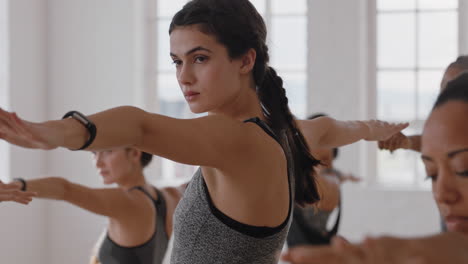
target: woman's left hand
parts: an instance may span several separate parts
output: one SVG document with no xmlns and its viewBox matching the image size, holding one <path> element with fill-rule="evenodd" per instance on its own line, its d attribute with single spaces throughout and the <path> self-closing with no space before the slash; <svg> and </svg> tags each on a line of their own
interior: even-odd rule
<svg viewBox="0 0 468 264">
<path fill-rule="evenodd" d="M 368 128 L 368 132 L 367 136 L 363 139 L 370 141 L 383 141 L 388 139 L 402 130 L 408 127 L 409 123 L 397 123 L 395 124 L 383 121 L 377 120 L 371 120 L 369 121 L 363 121 L 363 122 Z"/>
<path fill-rule="evenodd" d="M 0 202 L 5 201 L 12 201 L 27 205 L 30 201 L 31 202 L 33 197 L 37 195 L 37 194 L 33 192 L 27 192 L 18 190 L 21 188 L 16 185 L 11 183 L 9 184 L 4 184 L 4 183 L 0 181 Z"/>
</svg>

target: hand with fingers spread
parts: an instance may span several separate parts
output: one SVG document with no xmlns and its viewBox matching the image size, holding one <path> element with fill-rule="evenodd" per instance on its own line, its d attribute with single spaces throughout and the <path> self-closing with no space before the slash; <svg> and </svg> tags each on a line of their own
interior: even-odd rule
<svg viewBox="0 0 468 264">
<path fill-rule="evenodd" d="M 4 184 L 4 183 L 0 181 L 0 202 L 7 201 L 11 201 L 20 203 L 25 205 L 32 201 L 32 198 L 37 195 L 37 194 L 33 192 L 21 191 L 21 187 L 19 186 L 15 183 Z"/>
<path fill-rule="evenodd" d="M 402 130 L 408 127 L 409 123 L 397 123 L 395 124 L 383 121 L 377 120 L 372 120 L 368 121 L 363 121 L 363 122 L 368 128 L 368 134 L 364 139 L 368 141 L 383 141 L 388 139 L 397 133 L 398 133 Z"/>
<path fill-rule="evenodd" d="M 23 120 L 18 117 L 16 113 L 8 112 L 0 108 L 0 138 L 12 144 L 27 148 L 40 149 L 53 149 L 58 147 L 63 139 L 63 137 L 48 125 L 53 122 L 39 123 L 34 123 Z"/>
</svg>

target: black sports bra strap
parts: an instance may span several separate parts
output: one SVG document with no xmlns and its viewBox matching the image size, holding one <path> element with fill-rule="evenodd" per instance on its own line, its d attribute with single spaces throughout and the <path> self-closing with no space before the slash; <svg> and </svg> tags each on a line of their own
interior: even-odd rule
<svg viewBox="0 0 468 264">
<path fill-rule="evenodd" d="M 137 186 L 130 188 L 129 191 L 136 189 L 142 192 L 147 196 L 153 201 L 155 201 L 154 197 L 141 186 Z M 159 198 L 159 194 L 158 192 L 158 196 Z"/>
<path fill-rule="evenodd" d="M 278 143 L 280 142 L 277 136 L 273 131 L 264 121 L 257 117 L 253 117 L 243 121 L 245 122 L 243 123 L 251 122 L 256 124 L 262 128 L 265 132 L 275 139 Z"/>
</svg>

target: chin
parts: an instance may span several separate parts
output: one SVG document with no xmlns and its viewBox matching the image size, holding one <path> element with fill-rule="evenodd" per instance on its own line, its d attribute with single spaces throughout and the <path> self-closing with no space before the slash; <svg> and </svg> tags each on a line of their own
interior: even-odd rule
<svg viewBox="0 0 468 264">
<path fill-rule="evenodd" d="M 103 182 L 103 184 L 108 185 L 110 185 L 114 183 L 114 181 L 110 179 L 105 179 L 104 177 Z"/>
<path fill-rule="evenodd" d="M 209 111 L 205 108 L 201 106 L 195 105 L 191 105 L 189 104 L 190 111 L 195 114 L 200 114 L 208 112 Z"/>
</svg>

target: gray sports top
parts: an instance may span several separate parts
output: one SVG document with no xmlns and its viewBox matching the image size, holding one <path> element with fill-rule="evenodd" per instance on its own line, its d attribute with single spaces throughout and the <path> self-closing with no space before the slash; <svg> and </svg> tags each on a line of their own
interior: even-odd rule
<svg viewBox="0 0 468 264">
<path fill-rule="evenodd" d="M 99 250 L 99 254 L 98 255 L 100 263 L 105 264 L 161 264 L 164 258 L 167 249 L 169 238 L 166 232 L 166 210 L 167 212 L 166 203 L 163 195 L 158 189 L 154 188 L 158 196 L 158 200 L 154 200 L 152 196 L 141 187 L 139 186 L 133 188 L 140 190 L 153 201 L 156 211 L 156 216 L 155 223 L 156 227 L 153 235 L 150 240 L 140 246 L 130 247 L 123 247 L 112 241 L 108 234 L 106 236 Z"/>
<path fill-rule="evenodd" d="M 174 219 L 174 244 L 171 259 L 172 264 L 208 264 L 212 263 L 229 264 L 253 263 L 258 264 L 270 264 L 277 263 L 291 223 L 294 198 L 293 193 L 294 188 L 293 175 L 288 165 L 288 176 L 290 203 L 288 216 L 281 225 L 273 228 L 253 226 L 238 222 L 226 215 L 214 206 L 200 168 L 193 177 L 176 209 Z M 273 133 L 265 123 L 256 117 L 245 121 L 255 123 L 276 139 Z"/>
</svg>

